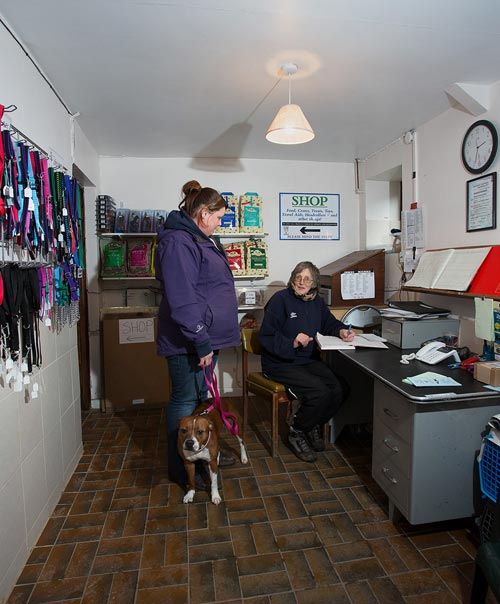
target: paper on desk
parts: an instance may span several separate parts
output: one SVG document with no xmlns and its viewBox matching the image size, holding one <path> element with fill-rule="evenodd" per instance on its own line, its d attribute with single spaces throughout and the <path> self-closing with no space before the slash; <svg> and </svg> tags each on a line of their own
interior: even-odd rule
<svg viewBox="0 0 500 604">
<path fill-rule="evenodd" d="M 316 340 L 321 350 L 333 350 L 352 349 L 358 347 L 362 347 L 382 349 L 383 348 L 387 349 L 388 347 L 384 342 L 385 340 L 376 336 L 373 334 L 356 334 L 351 342 L 344 342 L 342 339 L 335 336 L 327 336 L 317 333 L 316 336 Z"/>
<path fill-rule="evenodd" d="M 318 345 L 321 350 L 334 350 L 351 349 L 355 349 L 355 346 L 351 343 L 344 342 L 342 339 L 335 336 L 326 336 L 318 332 L 315 337 L 316 341 Z"/>
<path fill-rule="evenodd" d="M 403 382 L 419 387 L 426 387 L 449 386 L 461 386 L 461 384 L 450 377 L 446 376 L 433 372 L 425 372 L 416 376 L 409 377 L 404 379 Z"/>
<path fill-rule="evenodd" d="M 475 306 L 475 333 L 476 337 L 484 340 L 491 341 L 495 340 L 493 316 L 493 299 L 489 298 L 482 299 L 477 297 L 474 298 Z"/>
</svg>

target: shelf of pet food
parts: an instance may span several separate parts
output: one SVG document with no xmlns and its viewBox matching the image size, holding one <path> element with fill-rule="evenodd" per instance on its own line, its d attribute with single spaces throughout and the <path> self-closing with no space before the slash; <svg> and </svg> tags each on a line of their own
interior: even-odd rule
<svg viewBox="0 0 500 604">
<path fill-rule="evenodd" d="M 145 232 L 143 233 L 114 233 L 103 232 L 101 233 L 97 233 L 98 238 L 120 238 L 125 237 L 123 238 L 134 237 L 154 237 L 158 235 L 158 233 Z"/>
<path fill-rule="evenodd" d="M 244 238 L 253 238 L 260 239 L 268 236 L 270 234 L 261 232 L 259 233 L 243 232 L 221 233 L 213 233 L 221 239 L 226 239 L 230 238 L 232 239 L 241 237 Z"/>
</svg>

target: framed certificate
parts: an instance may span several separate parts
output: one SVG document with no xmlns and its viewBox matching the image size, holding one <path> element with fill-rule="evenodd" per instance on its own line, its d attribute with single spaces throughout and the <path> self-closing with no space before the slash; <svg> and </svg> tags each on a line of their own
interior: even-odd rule
<svg viewBox="0 0 500 604">
<path fill-rule="evenodd" d="M 497 174 L 495 172 L 467 181 L 466 206 L 466 232 L 494 229 L 496 228 L 496 180 Z"/>
</svg>

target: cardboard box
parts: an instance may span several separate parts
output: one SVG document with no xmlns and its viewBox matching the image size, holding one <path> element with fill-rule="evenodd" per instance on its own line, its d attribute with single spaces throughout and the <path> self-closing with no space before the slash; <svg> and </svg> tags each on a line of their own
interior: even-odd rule
<svg viewBox="0 0 500 604">
<path fill-rule="evenodd" d="M 167 406 L 170 394 L 170 382 L 166 359 L 156 355 L 156 331 L 157 325 L 156 310 L 147 309 L 143 311 L 135 309 L 122 309 L 122 311 L 104 315 L 102 320 L 104 389 L 106 410 L 118 410 L 123 409 Z"/>
<path fill-rule="evenodd" d="M 500 362 L 496 361 L 492 361 L 490 362 L 479 362 L 474 364 L 474 378 L 479 381 L 494 386 L 500 386 Z"/>
</svg>

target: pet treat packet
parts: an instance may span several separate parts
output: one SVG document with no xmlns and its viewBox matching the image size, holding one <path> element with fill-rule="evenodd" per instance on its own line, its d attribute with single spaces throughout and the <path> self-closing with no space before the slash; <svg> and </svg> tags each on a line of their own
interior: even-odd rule
<svg viewBox="0 0 500 604">
<path fill-rule="evenodd" d="M 261 233 L 263 228 L 262 205 L 262 198 L 255 193 L 250 193 L 248 192 L 240 197 L 240 232 L 257 233 Z"/>
<path fill-rule="evenodd" d="M 101 239 L 100 242 L 101 277 L 123 277 L 127 276 L 126 261 L 126 241 L 117 241 L 113 239 Z"/>
</svg>

